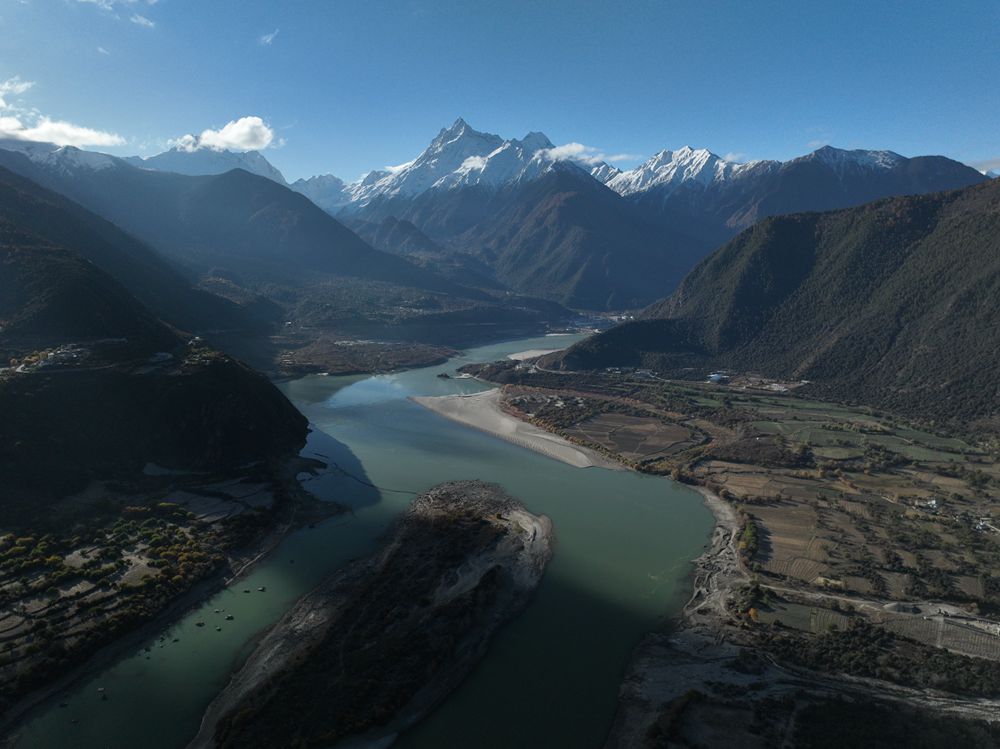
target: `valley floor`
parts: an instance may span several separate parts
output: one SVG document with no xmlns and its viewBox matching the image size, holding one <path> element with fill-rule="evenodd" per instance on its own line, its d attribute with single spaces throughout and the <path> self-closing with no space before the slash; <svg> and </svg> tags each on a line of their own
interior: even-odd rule
<svg viewBox="0 0 1000 749">
<path fill-rule="evenodd" d="M 651 634 L 640 646 L 622 688 L 619 712 L 607 748 L 677 745 L 826 746 L 810 732 L 818 707 L 844 715 L 843 726 L 827 726 L 827 734 L 847 741 L 870 740 L 855 731 L 890 724 L 912 706 L 931 711 L 932 725 L 912 717 L 907 726 L 921 725 L 928 737 L 942 726 L 979 744 L 994 732 L 1000 693 L 1000 620 L 992 616 L 999 608 L 1000 546 L 994 513 L 1000 493 L 1000 468 L 993 443 L 936 435 L 880 414 L 791 397 L 767 382 L 751 388 L 659 381 L 627 374 L 571 375 L 546 372 L 526 364 L 495 364 L 466 370 L 504 387 L 493 397 L 505 413 L 641 471 L 668 475 L 698 487 L 718 520 L 713 542 L 697 563 L 692 597 L 675 629 Z M 711 726 L 728 725 L 725 742 Z"/>
</svg>

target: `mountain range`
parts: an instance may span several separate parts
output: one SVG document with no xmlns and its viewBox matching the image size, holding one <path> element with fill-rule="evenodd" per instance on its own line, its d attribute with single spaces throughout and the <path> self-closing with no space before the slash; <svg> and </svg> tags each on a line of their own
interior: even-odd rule
<svg viewBox="0 0 1000 749">
<path fill-rule="evenodd" d="M 413 340 L 416 335 L 454 346 L 476 332 L 503 331 L 508 324 L 519 330 L 539 330 L 546 320 L 564 319 L 569 313 L 556 305 L 512 294 L 487 279 L 479 289 L 476 278 L 464 278 L 374 247 L 308 199 L 273 180 L 238 169 L 215 175 L 188 175 L 137 167 L 124 160 L 68 147 L 18 142 L 0 144 L 0 165 L 67 197 L 113 223 L 145 247 L 136 256 L 155 257 L 166 267 L 164 278 L 180 276 L 184 284 L 216 294 L 215 303 L 250 320 L 234 321 L 231 316 L 171 318 L 178 326 L 199 332 L 243 328 L 286 320 L 301 326 L 389 340 Z M 155 307 L 153 297 L 133 286 L 143 302 Z M 167 294 L 184 310 L 183 296 Z M 108 262 L 108 273 L 117 274 L 116 263 Z"/>
<path fill-rule="evenodd" d="M 1000 389 L 995 374 L 1000 368 L 996 335 L 1000 322 L 1000 182 L 993 180 L 961 190 L 880 200 L 862 206 L 823 213 L 802 213 L 764 219 L 703 260 L 670 296 L 644 310 L 638 319 L 607 331 L 545 361 L 545 366 L 589 370 L 613 366 L 642 366 L 683 377 L 723 368 L 789 380 L 808 380 L 811 392 L 845 402 L 863 403 L 941 422 L 996 419 L 1000 413 Z"/>
<path fill-rule="evenodd" d="M 124 160 L 74 149 L 0 142 L 0 163 L 70 197 L 137 236 L 202 279 L 210 275 L 217 288 L 263 291 L 274 302 L 326 277 L 392 285 L 476 301 L 503 289 L 582 310 L 639 309 L 674 289 L 697 262 L 746 227 L 768 216 L 847 207 L 894 195 L 927 193 L 973 185 L 988 178 L 970 167 L 936 156 L 906 158 L 890 151 L 847 151 L 826 147 L 792 161 L 729 162 L 704 149 L 663 150 L 631 171 L 568 157 L 539 131 L 514 140 L 476 130 L 461 118 L 438 133 L 424 151 L 408 163 L 374 172 L 351 184 L 326 174 L 289 184 L 259 153 L 176 149 L 149 158 Z M 16 151 L 31 164 L 16 163 L 9 154 Z"/>
</svg>

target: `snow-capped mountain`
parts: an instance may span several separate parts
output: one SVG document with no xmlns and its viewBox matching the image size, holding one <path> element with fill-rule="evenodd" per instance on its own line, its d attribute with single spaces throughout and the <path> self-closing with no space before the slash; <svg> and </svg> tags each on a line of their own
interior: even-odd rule
<svg viewBox="0 0 1000 749">
<path fill-rule="evenodd" d="M 539 132 L 528 133 L 524 138 L 505 140 L 497 135 L 476 131 L 460 117 L 450 128 L 442 129 L 424 152 L 412 161 L 389 170 L 369 174 L 360 182 L 349 186 L 353 204 L 364 205 L 377 197 L 403 197 L 414 196 L 433 188 L 450 189 L 475 185 L 494 187 L 538 177 L 549 169 L 553 162 L 550 153 L 554 146 L 546 136 Z"/>
<path fill-rule="evenodd" d="M 146 158 L 135 156 L 123 159 L 129 163 L 141 168 L 172 172 L 194 176 L 220 174 L 238 168 L 269 179 L 283 185 L 287 184 L 281 172 L 276 168 L 258 151 L 239 152 L 204 148 L 191 151 L 173 148 L 165 152 Z"/>
<path fill-rule="evenodd" d="M 777 165 L 778 162 L 752 162 L 744 164 L 727 161 L 705 149 L 693 149 L 687 145 L 675 151 L 665 150 L 661 151 L 635 169 L 613 173 L 603 182 L 621 195 L 629 195 L 654 187 L 667 188 L 693 182 L 705 185 L 730 180 L 746 172 L 759 168 L 762 163 Z"/>
<path fill-rule="evenodd" d="M 335 195 L 337 178 L 327 175 L 297 181 L 292 187 L 312 199 L 314 194 L 322 192 L 324 202 L 318 203 L 328 210 L 361 208 L 378 198 L 411 198 L 433 189 L 453 189 L 472 186 L 496 188 L 513 183 L 532 180 L 550 171 L 555 163 L 552 142 L 541 132 L 531 132 L 520 139 L 504 139 L 497 135 L 477 131 L 460 117 L 451 127 L 441 130 L 426 149 L 414 160 L 398 166 L 371 172 L 359 181 L 344 185 L 340 195 Z"/>
<path fill-rule="evenodd" d="M 80 170 L 99 171 L 123 163 L 145 169 L 174 172 L 194 176 L 221 174 L 237 168 L 265 177 L 283 185 L 287 184 L 281 172 L 268 162 L 264 156 L 256 151 L 238 152 L 203 149 L 188 151 L 173 149 L 148 158 L 134 156 L 121 158 L 99 152 L 83 150 L 72 146 L 60 146 L 51 143 L 27 141 L 14 139 L 0 139 L 0 149 L 23 154 L 33 162 L 53 172 L 72 173 Z"/>
<path fill-rule="evenodd" d="M 865 150 L 861 149 L 849 150 L 839 149 L 829 146 L 824 146 L 810 154 L 799 158 L 816 160 L 832 168 L 841 175 L 851 171 L 869 171 L 889 170 L 894 168 L 908 159 L 894 152 L 886 150 Z"/>
<path fill-rule="evenodd" d="M 340 208 L 351 201 L 351 194 L 346 183 L 335 175 L 319 175 L 306 179 L 299 179 L 289 185 L 291 189 L 305 196 L 318 206 L 331 214 L 338 212 Z"/>
<path fill-rule="evenodd" d="M 82 170 L 98 171 L 112 167 L 119 161 L 116 157 L 96 152 L 82 150 L 72 146 L 60 146 L 50 143 L 28 141 L 13 139 L 0 139 L 0 150 L 10 151 L 22 154 L 34 163 L 53 171 L 70 174 Z"/>
<path fill-rule="evenodd" d="M 618 175 L 623 171 L 605 162 L 601 162 L 590 169 L 590 175 L 600 182 L 606 184 Z"/>
<path fill-rule="evenodd" d="M 829 166 L 840 179 L 853 174 L 890 171 L 908 160 L 893 151 L 879 150 L 846 150 L 825 146 L 811 153 L 787 162 L 764 160 L 741 163 L 726 160 L 707 150 L 685 146 L 674 151 L 663 150 L 633 170 L 621 171 L 603 164 L 591 171 L 593 176 L 624 197 L 655 188 L 660 196 L 668 194 L 681 185 L 724 186 L 748 177 L 761 177 L 794 163 L 813 161 Z"/>
</svg>

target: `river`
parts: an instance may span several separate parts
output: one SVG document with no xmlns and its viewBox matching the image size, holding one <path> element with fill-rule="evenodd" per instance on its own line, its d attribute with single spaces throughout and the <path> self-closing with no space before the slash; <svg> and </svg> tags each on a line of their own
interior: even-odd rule
<svg viewBox="0 0 1000 749">
<path fill-rule="evenodd" d="M 380 534 L 415 494 L 446 480 L 478 478 L 499 483 L 534 512 L 551 516 L 556 537 L 554 558 L 529 608 L 495 637 L 484 660 L 460 688 L 424 722 L 404 734 L 395 746 L 405 749 L 599 747 L 613 717 L 619 683 L 632 649 L 643 633 L 679 610 L 688 593 L 691 562 L 703 549 L 714 521 L 697 493 L 666 479 L 597 468 L 575 468 L 447 420 L 407 400 L 410 396 L 482 391 L 486 386 L 471 379 L 437 378 L 466 363 L 497 360 L 519 351 L 563 347 L 579 336 L 545 336 L 470 349 L 441 366 L 388 375 L 352 377 L 309 377 L 283 384 L 282 389 L 314 426 L 303 454 L 325 460 L 331 467 L 305 485 L 318 496 L 352 506 L 353 513 L 294 533 L 250 573 L 117 662 L 43 708 L 23 727 L 16 745 L 25 749 L 132 749 L 180 749 L 196 732 L 202 711 L 246 656 L 254 638 L 331 570 L 374 549 Z M 216 609 L 235 616 L 229 622 Z"/>
</svg>

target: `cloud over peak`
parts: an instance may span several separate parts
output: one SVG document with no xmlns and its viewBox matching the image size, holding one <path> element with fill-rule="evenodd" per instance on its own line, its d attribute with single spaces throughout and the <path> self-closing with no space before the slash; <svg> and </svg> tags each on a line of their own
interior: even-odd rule
<svg viewBox="0 0 1000 749">
<path fill-rule="evenodd" d="M 611 161 L 632 161 L 640 159 L 637 155 L 624 153 L 608 155 L 596 148 L 575 142 L 565 144 L 546 149 L 542 152 L 544 157 L 553 161 L 574 161 L 589 166 L 594 166 L 602 162 Z"/>
<path fill-rule="evenodd" d="M 168 142 L 171 146 L 183 151 L 191 152 L 204 148 L 215 150 L 231 150 L 238 151 L 261 150 L 268 147 L 274 141 L 274 131 L 259 116 L 246 116 L 230 122 L 218 130 L 204 129 L 200 135 L 187 134 Z"/>
</svg>

